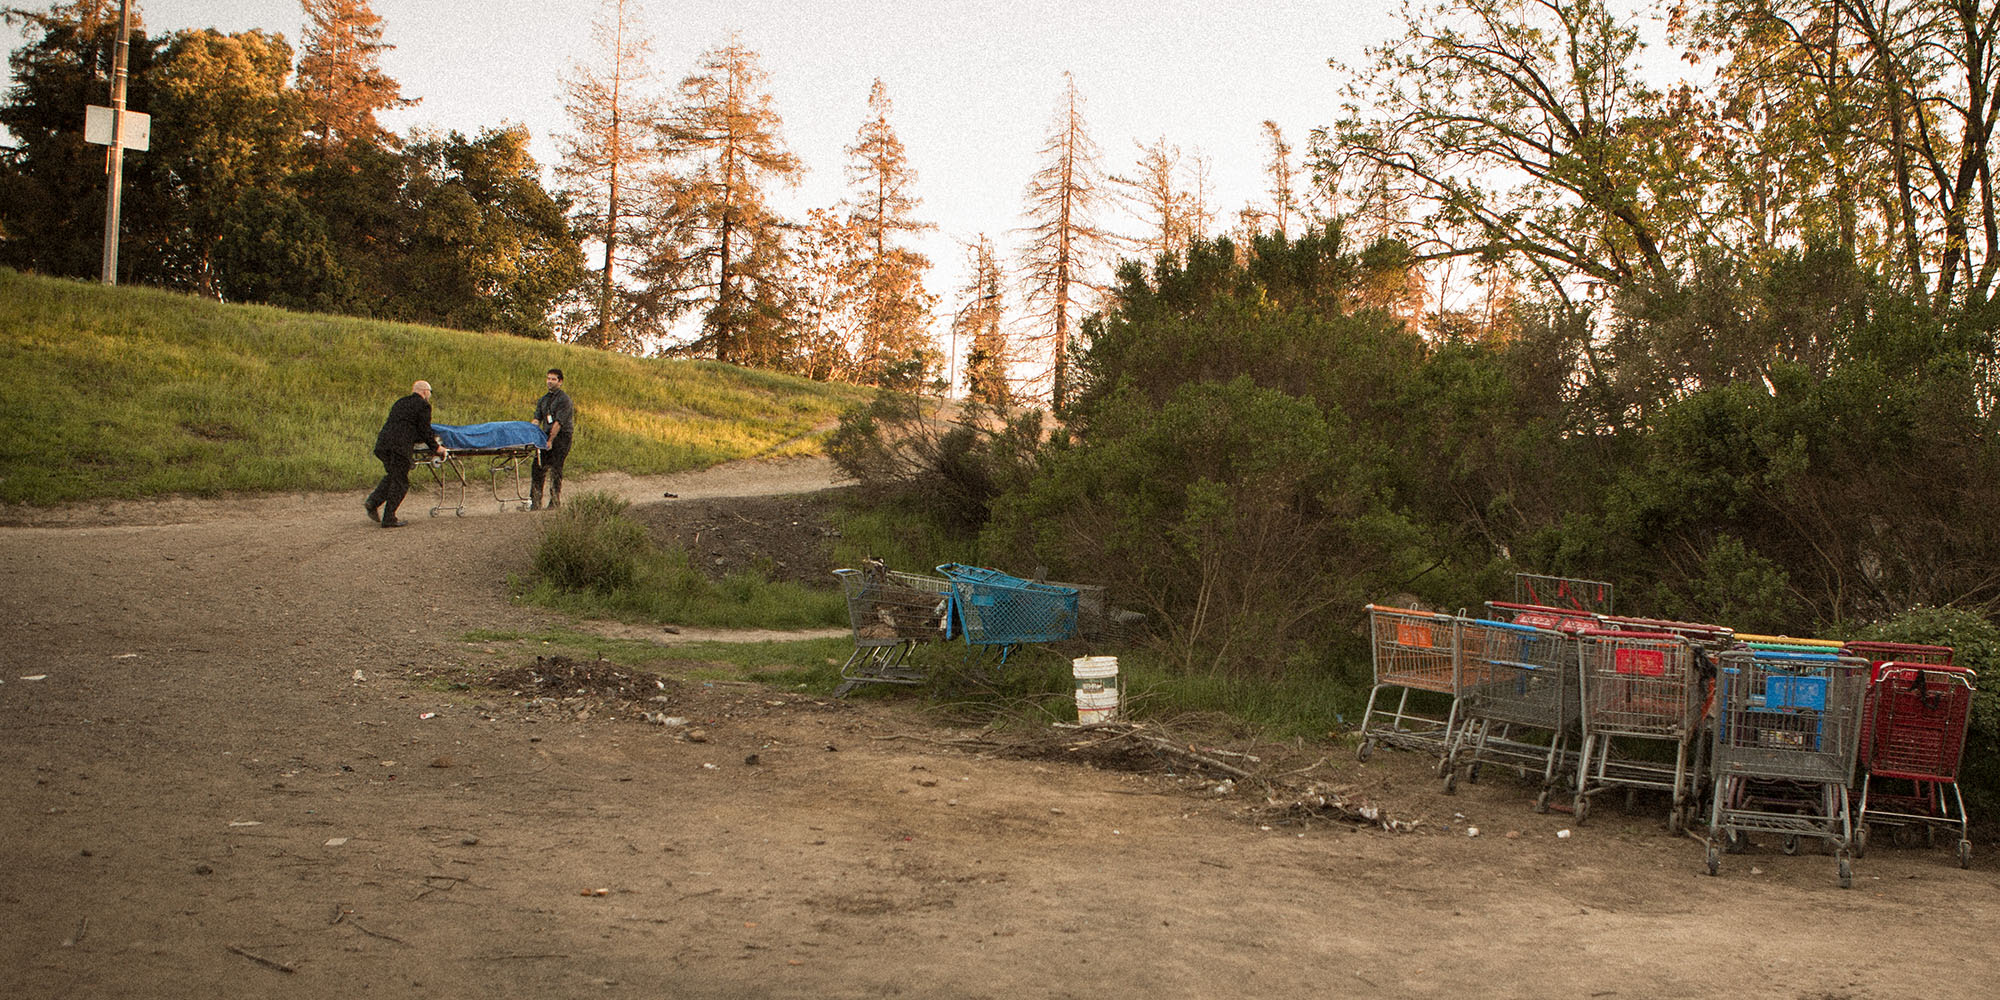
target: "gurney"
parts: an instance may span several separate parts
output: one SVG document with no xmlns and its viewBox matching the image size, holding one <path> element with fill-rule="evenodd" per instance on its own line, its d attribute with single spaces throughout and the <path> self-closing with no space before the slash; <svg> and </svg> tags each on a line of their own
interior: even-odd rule
<svg viewBox="0 0 2000 1000">
<path fill-rule="evenodd" d="M 530 468 L 546 438 L 536 424 L 526 421 L 497 421 L 463 426 L 436 424 L 431 425 L 447 454 L 441 458 L 424 443 L 417 444 L 415 457 L 431 471 L 436 491 L 436 502 L 429 512 L 433 517 L 448 509 L 463 517 L 469 484 L 465 464 L 475 464 L 475 474 L 484 474 L 490 481 L 493 499 L 502 510 L 515 502 L 525 508 L 532 500 L 523 483 L 522 466 L 526 463 Z"/>
</svg>

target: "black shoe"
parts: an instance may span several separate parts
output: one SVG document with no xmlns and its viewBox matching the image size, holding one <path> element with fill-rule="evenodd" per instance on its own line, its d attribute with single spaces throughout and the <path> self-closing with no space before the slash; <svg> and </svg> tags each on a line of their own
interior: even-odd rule
<svg viewBox="0 0 2000 1000">
<path fill-rule="evenodd" d="M 378 505 L 364 501 L 364 510 L 370 520 L 379 522 L 381 520 Z"/>
<path fill-rule="evenodd" d="M 398 520 L 392 516 L 381 521 L 381 528 L 398 528 L 408 525 L 410 522 L 403 520 Z"/>
</svg>

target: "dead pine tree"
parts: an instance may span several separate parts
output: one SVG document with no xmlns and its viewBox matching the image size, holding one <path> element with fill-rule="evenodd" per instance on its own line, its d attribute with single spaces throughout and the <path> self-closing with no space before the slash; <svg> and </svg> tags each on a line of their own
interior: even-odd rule
<svg viewBox="0 0 2000 1000">
<path fill-rule="evenodd" d="M 1094 280 L 1096 266 L 1105 254 L 1111 237 L 1094 220 L 1105 195 L 1099 149 L 1089 134 L 1073 76 L 1065 72 L 1065 93 L 1040 154 L 1045 165 L 1033 175 L 1026 189 L 1027 244 L 1021 258 L 1031 333 L 1022 338 L 1022 348 L 1033 348 L 1051 359 L 1046 374 L 1051 410 L 1060 415 L 1071 391 L 1069 366 L 1081 293 L 1101 290 Z"/>
</svg>

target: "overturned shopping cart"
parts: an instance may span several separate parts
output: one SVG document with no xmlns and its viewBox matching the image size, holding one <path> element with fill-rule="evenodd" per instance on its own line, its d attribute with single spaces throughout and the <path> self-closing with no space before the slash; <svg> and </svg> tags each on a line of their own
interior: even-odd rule
<svg viewBox="0 0 2000 1000">
<path fill-rule="evenodd" d="M 945 578 L 892 570 L 873 559 L 862 569 L 838 569 L 853 634 L 854 650 L 840 669 L 842 680 L 833 693 L 838 698 L 862 683 L 918 684 L 926 680 L 925 673 L 911 661 L 911 654 L 921 645 L 947 639 L 951 585 Z"/>
<path fill-rule="evenodd" d="M 1050 643 L 1076 638 L 1079 626 L 1079 591 L 1075 587 L 1028 580 L 991 569 L 947 562 L 936 569 L 950 583 L 950 600 L 947 624 L 951 637 L 960 638 L 977 653 L 996 653 L 1001 664 L 1023 645 Z"/>
<path fill-rule="evenodd" d="M 1841 888 L 1852 887 L 1850 852 L 1852 841 L 1849 790 L 1858 745 L 1860 712 L 1866 688 L 1867 661 L 1834 653 L 1745 648 L 1723 652 L 1718 659 L 1713 754 L 1714 779 L 1705 859 L 1710 875 L 1718 874 L 1721 853 L 1744 850 L 1750 833 L 1780 834 L 1786 853 L 1795 853 L 1802 838 L 1826 840 L 1836 855 Z"/>
</svg>

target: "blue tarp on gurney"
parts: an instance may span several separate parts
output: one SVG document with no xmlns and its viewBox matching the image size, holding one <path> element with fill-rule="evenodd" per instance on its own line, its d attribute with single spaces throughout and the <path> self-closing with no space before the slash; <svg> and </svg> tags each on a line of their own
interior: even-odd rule
<svg viewBox="0 0 2000 1000">
<path fill-rule="evenodd" d="M 432 427 L 444 447 L 453 451 L 488 451 L 525 448 L 539 448 L 547 438 L 534 423 L 526 421 L 495 421 L 471 425 L 457 426 L 433 423 Z"/>
</svg>

